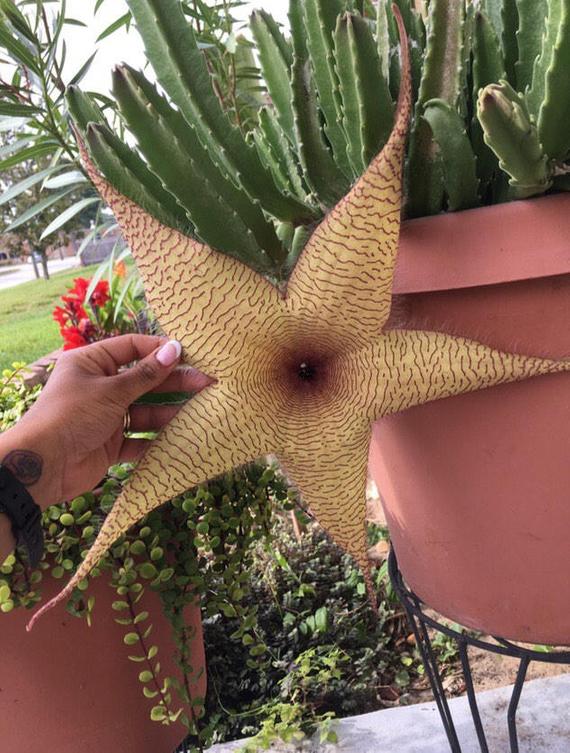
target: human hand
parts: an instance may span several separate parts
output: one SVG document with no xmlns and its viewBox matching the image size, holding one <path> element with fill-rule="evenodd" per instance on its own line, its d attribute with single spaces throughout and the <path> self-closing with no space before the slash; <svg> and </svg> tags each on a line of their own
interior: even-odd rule
<svg viewBox="0 0 570 753">
<path fill-rule="evenodd" d="M 139 458 L 148 446 L 148 440 L 125 437 L 124 432 L 127 411 L 130 418 L 130 432 L 146 432 L 159 430 L 174 417 L 180 406 L 132 405 L 135 400 L 147 392 L 197 392 L 212 382 L 207 376 L 189 368 L 177 370 L 181 349 L 177 342 L 154 336 L 124 335 L 65 352 L 59 357 L 55 368 L 37 402 L 14 428 L 0 436 L 0 461 L 17 474 L 41 508 L 69 499 L 94 486 L 103 478 L 110 465 L 122 461 L 133 461 Z M 135 365 L 127 369 L 120 369 L 136 360 Z"/>
</svg>

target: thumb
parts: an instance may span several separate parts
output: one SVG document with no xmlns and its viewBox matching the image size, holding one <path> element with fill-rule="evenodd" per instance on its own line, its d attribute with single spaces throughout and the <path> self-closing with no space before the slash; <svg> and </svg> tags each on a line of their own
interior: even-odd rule
<svg viewBox="0 0 570 753">
<path fill-rule="evenodd" d="M 182 348 L 179 342 L 175 340 L 171 340 L 141 360 L 134 366 L 115 377 L 116 383 L 119 387 L 121 396 L 125 402 L 125 407 L 147 392 L 160 385 L 174 369 L 179 362 Z"/>
</svg>

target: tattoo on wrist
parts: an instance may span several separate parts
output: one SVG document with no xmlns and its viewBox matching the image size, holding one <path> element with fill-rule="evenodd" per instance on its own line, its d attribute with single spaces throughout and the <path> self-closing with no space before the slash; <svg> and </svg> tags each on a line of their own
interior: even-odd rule
<svg viewBox="0 0 570 753">
<path fill-rule="evenodd" d="M 3 459 L 1 463 L 4 467 L 8 468 L 13 475 L 25 486 L 31 486 L 37 482 L 41 476 L 43 468 L 43 460 L 41 456 L 34 452 L 26 450 L 14 450 Z"/>
</svg>

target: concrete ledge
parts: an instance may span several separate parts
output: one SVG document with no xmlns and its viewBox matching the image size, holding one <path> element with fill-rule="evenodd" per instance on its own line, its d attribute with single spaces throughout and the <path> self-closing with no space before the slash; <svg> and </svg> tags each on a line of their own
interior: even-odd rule
<svg viewBox="0 0 570 753">
<path fill-rule="evenodd" d="M 310 743 L 303 750 L 312 752 L 341 753 L 449 753 L 449 746 L 434 702 L 376 712 L 339 721 L 337 728 L 340 743 L 336 746 L 320 746 Z M 519 753 L 570 753 L 570 673 L 556 677 L 532 681 L 525 684 L 518 711 Z M 506 714 L 512 691 L 511 686 L 478 694 L 478 702 L 491 753 L 507 753 L 509 746 Z M 466 697 L 451 700 L 450 705 L 463 753 L 480 753 Z M 243 741 L 212 747 L 212 753 L 224 753 L 237 750 L 243 745 Z"/>
</svg>

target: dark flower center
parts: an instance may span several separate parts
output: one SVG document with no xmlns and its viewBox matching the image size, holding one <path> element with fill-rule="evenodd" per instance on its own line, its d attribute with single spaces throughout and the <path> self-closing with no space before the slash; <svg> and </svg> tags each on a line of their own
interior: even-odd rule
<svg viewBox="0 0 570 753">
<path fill-rule="evenodd" d="M 310 363 L 304 360 L 299 366 L 298 371 L 298 375 L 301 380 L 308 381 L 315 379 L 316 375 L 316 368 Z"/>
</svg>

